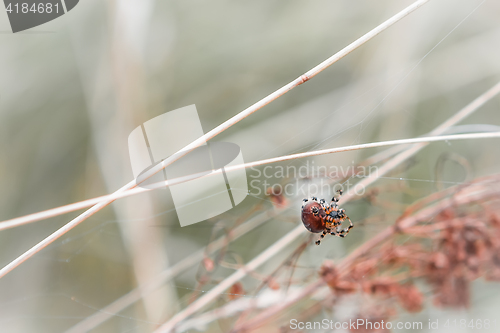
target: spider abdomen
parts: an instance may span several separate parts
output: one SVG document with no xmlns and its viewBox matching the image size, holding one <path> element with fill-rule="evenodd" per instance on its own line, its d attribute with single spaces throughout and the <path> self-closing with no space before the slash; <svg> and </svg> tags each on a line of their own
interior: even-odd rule
<svg viewBox="0 0 500 333">
<path fill-rule="evenodd" d="M 326 226 L 325 221 L 326 214 L 323 208 L 319 203 L 314 201 L 310 201 L 302 207 L 301 218 L 303 223 L 306 229 L 314 233 L 319 233 L 324 231 Z"/>
<path fill-rule="evenodd" d="M 318 202 L 317 197 L 311 197 L 311 199 L 304 199 L 302 204 L 301 217 L 303 224 L 307 230 L 313 233 L 321 233 L 320 238 L 315 242 L 318 246 L 327 233 L 328 234 L 344 238 L 354 226 L 349 217 L 345 214 L 345 210 L 338 206 L 339 198 L 334 197 L 328 206 L 323 198 Z M 347 219 L 349 222 L 349 226 L 342 229 L 342 222 Z M 342 190 L 338 190 L 339 197 L 343 194 Z"/>
</svg>

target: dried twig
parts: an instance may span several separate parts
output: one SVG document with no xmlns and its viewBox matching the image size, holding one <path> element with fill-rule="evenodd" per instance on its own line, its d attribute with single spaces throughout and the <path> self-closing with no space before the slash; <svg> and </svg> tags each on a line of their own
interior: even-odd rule
<svg viewBox="0 0 500 333">
<path fill-rule="evenodd" d="M 193 266 L 201 261 L 205 253 L 212 254 L 226 246 L 228 241 L 232 241 L 239 238 L 243 235 L 269 220 L 269 219 L 286 210 L 287 209 L 278 209 L 273 211 L 261 213 L 233 230 L 226 236 L 221 237 L 211 243 L 207 250 L 201 249 L 188 256 L 181 261 L 173 265 L 159 274 L 154 280 L 133 290 L 101 309 L 96 313 L 83 320 L 68 330 L 67 333 L 88 332 L 108 319 L 157 289 L 177 275 Z"/>
<path fill-rule="evenodd" d="M 486 102 L 500 92 L 500 83 L 497 84 L 457 113 L 451 118 L 436 128 L 432 133 L 436 134 L 441 133 L 445 130 L 476 110 Z M 160 328 L 160 332 L 167 332 L 173 329 L 177 323 L 200 309 L 208 303 L 208 298 L 209 294 L 205 294 L 204 296 L 179 313 Z M 397 155 L 380 168 L 378 170 L 378 176 L 382 176 L 391 170 L 405 160 L 413 155 L 426 145 L 422 144 L 413 147 Z M 306 231 L 302 226 L 298 226 L 260 255 L 253 260 L 260 259 L 262 255 L 267 255 L 270 248 L 274 249 L 277 244 L 284 247 L 291 243 L 297 237 Z M 366 178 L 359 183 L 363 186 L 369 186 L 379 178 L 374 177 L 372 178 Z M 349 201 L 356 194 L 352 191 L 344 195 L 343 202 Z M 223 281 L 233 281 L 235 276 L 243 277 L 235 273 Z M 380 238 L 373 241 L 379 241 L 383 239 L 381 234 Z M 236 280 L 228 285 L 230 285 L 238 280 Z M 271 252 L 276 254 L 276 251 Z M 210 296 L 215 298 L 215 295 Z"/>
<path fill-rule="evenodd" d="M 419 142 L 426 142 L 465 139 L 482 138 L 487 138 L 500 137 L 500 132 L 498 133 L 485 133 L 457 135 L 429 138 L 422 138 L 402 140 L 398 140 L 337 148 L 291 155 L 267 160 L 259 161 L 242 165 L 237 165 L 226 169 L 227 172 L 247 167 L 266 164 L 281 161 L 305 157 L 344 151 L 367 148 L 384 146 L 388 145 Z M 137 300 L 140 295 L 143 295 L 155 289 L 171 277 L 188 268 L 194 262 L 201 259 L 202 252 L 197 253 L 159 275 L 155 281 L 148 285 L 134 291 L 126 295 L 121 299 L 113 303 L 107 307 L 98 315 L 81 323 L 82 327 L 95 326 L 108 318 L 110 313 L 116 313 Z M 77 328 L 72 329 L 71 332 L 81 331 L 78 324 Z M 214 244 L 214 250 L 220 247 Z"/>
<path fill-rule="evenodd" d="M 238 170 L 260 166 L 268 164 L 328 154 L 358 150 L 372 148 L 419 143 L 429 143 L 433 142 L 472 139 L 495 138 L 500 137 L 500 132 L 491 132 L 487 133 L 474 133 L 440 136 L 426 137 L 378 142 L 319 150 L 283 156 L 242 164 L 231 166 L 223 169 L 226 173 Z M 207 174 L 203 172 L 152 184 L 145 188 L 136 188 L 116 194 L 116 193 L 91 199 L 60 207 L 50 210 L 0 222 L 0 230 L 8 229 L 58 215 L 75 210 L 90 206 L 94 204 L 125 197 L 156 189 L 175 185 L 189 181 L 198 178 L 208 177 L 221 174 L 223 170 L 219 169 Z"/>
<path fill-rule="evenodd" d="M 402 232 L 420 222 L 429 220 L 441 212 L 451 207 L 464 205 L 500 196 L 500 190 L 497 186 L 490 188 L 484 185 L 488 184 L 485 180 L 494 180 L 498 182 L 500 177 L 498 175 L 491 177 L 486 177 L 475 181 L 468 186 L 477 188 L 473 193 L 468 193 L 449 198 L 444 198 L 436 204 L 422 209 L 414 215 L 404 217 L 398 221 L 396 225 L 390 226 L 363 244 L 344 259 L 335 269 L 339 273 L 338 277 L 346 276 L 350 271 L 350 267 L 355 261 L 371 251 L 377 246 L 391 238 L 391 236 L 397 233 Z M 305 287 L 295 298 L 286 300 L 282 303 L 267 309 L 248 321 L 234 327 L 231 333 L 246 331 L 254 329 L 262 325 L 268 320 L 287 308 L 301 300 L 311 295 L 321 287 L 325 285 L 325 281 L 320 279 Z M 450 188 L 448 190 L 434 194 L 440 196 L 444 196 L 450 193 Z M 461 187 L 452 187 L 455 191 Z M 478 183 L 480 187 L 477 187 Z"/>
<path fill-rule="evenodd" d="M 294 88 L 309 80 L 333 64 L 380 33 L 400 20 L 429 1 L 430 0 L 419 0 L 414 3 L 344 48 L 323 62 L 291 82 L 244 110 L 210 131 L 201 137 L 174 154 L 153 167 L 142 175 L 137 181 L 133 180 L 114 193 L 120 193 L 133 188 L 142 182 L 148 179 L 171 164 L 214 137 L 237 123 Z M 99 203 L 66 224 L 17 258 L 12 261 L 0 270 L 0 278 L 1 278 L 69 231 L 94 214 L 114 201 L 111 200 Z"/>
</svg>

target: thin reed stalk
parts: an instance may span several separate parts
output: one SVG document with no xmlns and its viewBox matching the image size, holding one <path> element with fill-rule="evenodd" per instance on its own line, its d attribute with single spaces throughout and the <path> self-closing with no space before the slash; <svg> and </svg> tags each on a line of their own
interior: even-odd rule
<svg viewBox="0 0 500 333">
<path fill-rule="evenodd" d="M 136 181 L 134 180 L 130 182 L 114 193 L 117 194 L 136 187 L 140 183 L 148 179 L 163 169 L 222 132 L 278 98 L 294 88 L 309 80 L 368 41 L 429 1 L 430 0 L 418 0 L 400 12 L 356 40 L 329 58 L 296 79 L 234 116 L 166 159 L 161 163 L 144 173 L 142 177 Z M 2 278 L 24 262 L 84 221 L 114 201 L 114 199 L 110 199 L 99 203 L 78 216 L 31 248 L 5 266 L 0 271 L 0 278 Z"/>
<path fill-rule="evenodd" d="M 8 229 L 14 227 L 42 220 L 85 208 L 100 203 L 100 202 L 114 200 L 136 194 L 142 193 L 149 190 L 149 188 L 135 188 L 127 191 L 93 198 L 71 204 L 24 216 L 0 222 L 0 230 Z M 449 128 L 453 126 L 481 107 L 481 106 L 500 93 L 500 82 L 499 82 L 450 118 L 430 132 L 429 135 L 441 135 Z M 374 155 L 370 158 L 366 160 L 363 164 L 368 165 L 375 163 L 399 153 L 405 149 L 398 146 Z M 415 146 L 420 148 L 412 148 L 412 154 L 416 153 L 423 145 Z M 168 180 L 163 186 L 169 186 Z"/>
<path fill-rule="evenodd" d="M 262 99 L 210 131 L 201 137 L 166 159 L 143 174 L 141 178 L 130 182 L 114 193 L 121 193 L 127 190 L 134 188 L 139 184 L 148 179 L 171 164 L 206 142 L 255 112 L 278 98 L 294 88 L 309 80 L 371 39 L 406 16 L 431 0 L 418 0 L 364 35 L 335 54 L 296 79 Z M 7 274 L 40 251 L 68 232 L 91 216 L 113 202 L 115 200 L 109 200 L 99 203 L 72 220 L 12 261 L 0 270 L 0 279 Z"/>
<path fill-rule="evenodd" d="M 173 317 L 155 332 L 172 332 L 178 324 L 207 305 L 232 285 L 242 279 L 248 271 L 253 271 L 285 247 L 292 243 L 295 239 L 307 230 L 301 225 L 299 225 L 244 266 L 239 269 L 186 308 Z M 419 221 L 423 220 L 432 216 L 437 212 L 458 203 L 456 199 L 445 199 L 438 205 L 424 209 L 416 215 L 408 217 L 399 222 L 397 226 L 391 226 L 381 232 L 357 249 L 344 260 L 339 267 L 343 270 L 354 260 L 385 240 L 391 235 L 403 228 L 409 228 Z M 311 286 L 307 287 L 287 304 L 281 304 L 271 311 L 267 311 L 259 316 L 259 320 L 252 320 L 251 328 L 261 320 L 264 320 L 277 313 L 291 304 L 311 294 L 315 290 L 323 284 L 322 282 L 315 282 Z M 498 188 L 462 198 L 464 202 L 470 202 L 500 194 Z"/>
<path fill-rule="evenodd" d="M 224 168 L 224 172 L 230 172 L 269 164 L 316 156 L 349 151 L 389 146 L 419 143 L 428 143 L 442 141 L 449 141 L 470 139 L 499 138 L 500 132 L 490 132 L 488 133 L 473 133 L 441 136 L 394 140 L 355 145 L 314 151 L 289 155 L 236 165 Z M 221 168 L 208 174 L 204 173 L 199 173 L 173 179 L 149 185 L 147 188 L 135 188 L 127 191 L 94 198 L 45 211 L 13 219 L 0 222 L 0 230 L 7 229 L 63 214 L 99 203 L 126 197 L 156 189 L 162 188 L 179 184 L 198 178 L 202 178 L 217 175 L 222 173 Z"/>
<path fill-rule="evenodd" d="M 237 239 L 266 222 L 273 217 L 287 209 L 277 209 L 269 212 L 264 212 L 252 218 L 247 222 L 237 227 L 226 236 L 222 236 L 210 243 L 206 250 L 204 248 L 197 251 L 188 256 L 181 261 L 164 270 L 148 283 L 133 290 L 104 307 L 94 314 L 88 317 L 69 329 L 66 333 L 74 333 L 87 332 L 91 330 L 104 322 L 114 315 L 118 313 L 160 287 L 174 277 L 198 263 L 203 259 L 204 254 L 212 254 L 224 247 L 227 243 Z"/>
<path fill-rule="evenodd" d="M 441 135 L 449 128 L 467 117 L 477 110 L 487 102 L 500 93 L 500 81 L 484 93 L 478 97 L 429 133 L 432 135 Z M 401 163 L 415 154 L 427 145 L 426 143 L 420 143 L 398 154 L 385 163 L 378 170 L 378 175 L 384 175 L 395 168 Z M 377 179 L 371 178 L 366 178 L 358 184 L 360 187 L 366 187 L 372 184 Z M 353 198 L 355 194 L 352 191 L 343 196 L 344 201 Z"/>
<path fill-rule="evenodd" d="M 443 133 L 448 127 L 452 126 L 471 114 L 500 92 L 500 82 L 494 86 L 473 101 L 431 132 L 435 134 Z M 159 328 L 158 332 L 170 332 L 182 321 L 208 304 L 215 296 L 213 293 L 209 292 L 176 315 Z M 382 176 L 383 176 L 405 160 L 412 156 L 425 146 L 425 144 L 420 144 L 398 154 L 378 169 L 378 177 L 366 178 L 359 183 L 366 187 L 370 185 Z M 258 256 L 251 261 L 254 262 L 265 262 L 265 257 L 276 254 L 280 249 L 275 248 L 277 244 L 283 248 L 287 246 L 307 230 L 301 225 L 299 225 Z M 236 283 L 235 278 L 241 279 L 243 275 L 236 272 L 223 281 L 225 286 L 228 282 Z M 344 195 L 342 202 L 344 203 L 353 199 L 355 195 L 352 191 Z M 246 270 L 245 266 L 237 272 Z M 220 283 L 216 288 L 220 289 Z M 383 233 L 379 238 L 382 239 Z"/>
<path fill-rule="evenodd" d="M 359 258 L 373 250 L 377 246 L 381 244 L 395 234 L 406 230 L 422 221 L 427 221 L 441 212 L 451 207 L 470 204 L 491 198 L 500 196 L 500 191 L 497 187 L 491 188 L 484 188 L 453 198 L 442 198 L 443 196 L 448 195 L 453 189 L 455 190 L 461 186 L 456 186 L 447 190 L 435 194 L 436 197 L 441 197 L 440 201 L 436 204 L 428 207 L 421 207 L 420 202 L 415 203 L 417 207 L 422 208 L 415 214 L 410 216 L 404 215 L 398 220 L 396 224 L 388 227 L 370 239 L 348 255 L 336 268 L 339 273 L 339 277 L 347 275 L 349 271 L 349 267 Z M 320 279 L 307 286 L 293 298 L 267 309 L 251 319 L 247 322 L 236 325 L 230 333 L 243 332 L 254 329 L 262 325 L 268 320 L 287 308 L 306 297 L 311 295 L 321 287 L 325 285 L 325 281 Z M 498 181 L 499 177 L 496 175 L 482 178 L 473 182 L 468 186 L 475 186 L 479 184 L 485 183 L 485 180 Z"/>
<path fill-rule="evenodd" d="M 174 276 L 189 267 L 195 262 L 201 260 L 203 251 L 199 251 L 180 262 L 159 275 L 160 276 L 149 284 L 141 287 L 130 292 L 106 307 L 100 312 L 90 317 L 73 327 L 70 331 L 74 333 L 79 332 L 83 332 L 96 326 L 109 318 L 113 313 L 117 313 L 141 298 L 141 296 L 154 290 Z M 222 245 L 221 238 L 211 245 L 210 249 L 214 251 L 219 249 Z M 236 239 L 242 234 L 239 226 L 232 235 L 231 239 Z M 498 133 L 478 133 L 489 137 L 500 137 L 500 132 Z M 231 167 L 237 169 L 245 167 L 250 167 L 248 163 Z M 451 135 L 453 136 L 435 137 L 443 140 L 447 140 L 451 137 L 455 137 L 458 135 Z M 269 217 L 269 213 L 264 213 L 258 216 Z M 318 153 L 319 154 L 323 151 L 308 152 L 308 154 Z M 259 163 L 266 164 L 264 160 L 252 163 Z M 347 149 L 347 147 L 343 147 L 335 149 Z M 476 136 L 476 134 L 465 134 L 469 136 L 471 135 Z M 496 134 L 496 136 L 488 136 L 492 134 Z M 290 156 L 284 156 L 281 158 L 287 158 Z M 350 150 L 341 150 L 345 152 Z M 461 139 L 465 138 L 460 135 Z M 426 138 L 418 138 L 423 140 Z M 356 147 L 361 145 L 356 145 Z"/>
<path fill-rule="evenodd" d="M 305 229 L 302 225 L 295 228 L 290 232 L 265 250 L 252 260 L 219 283 L 209 291 L 176 315 L 158 329 L 156 332 L 169 332 L 173 330 L 177 324 L 198 311 L 207 305 L 227 289 L 247 275 L 247 272 L 255 270 L 272 257 L 278 253 L 285 247 L 296 239 L 300 235 L 304 233 Z"/>
</svg>

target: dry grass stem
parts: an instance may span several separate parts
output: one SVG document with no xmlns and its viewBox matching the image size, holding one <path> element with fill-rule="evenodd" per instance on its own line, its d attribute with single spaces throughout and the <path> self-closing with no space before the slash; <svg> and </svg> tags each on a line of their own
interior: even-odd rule
<svg viewBox="0 0 500 333">
<path fill-rule="evenodd" d="M 157 289 L 177 275 L 197 264 L 202 260 L 205 254 L 212 254 L 224 247 L 227 243 L 237 239 L 266 222 L 271 218 L 284 211 L 284 209 L 278 209 L 271 211 L 262 213 L 252 218 L 247 222 L 237 227 L 226 236 L 222 236 L 210 243 L 210 246 L 206 249 L 200 249 L 164 271 L 146 285 L 143 285 L 131 291 L 125 295 L 119 298 L 112 303 L 104 307 L 99 311 L 80 322 L 68 330 L 67 333 L 88 332 L 94 328 L 123 310 L 127 307 L 140 300 L 141 298 Z"/>
<path fill-rule="evenodd" d="M 475 133 L 451 135 L 431 137 L 426 137 L 378 142 L 313 151 L 277 157 L 228 167 L 224 169 L 225 173 L 243 169 L 292 160 L 328 154 L 358 150 L 396 145 L 401 145 L 419 143 L 428 143 L 441 141 L 468 140 L 473 139 L 496 138 L 500 137 L 500 132 L 492 132 L 488 133 Z M 135 188 L 127 191 L 94 198 L 45 211 L 13 219 L 0 222 L 0 230 L 3 230 L 30 223 L 45 219 L 90 206 L 95 204 L 126 197 L 146 192 L 152 190 L 175 185 L 199 178 L 214 176 L 222 173 L 221 169 L 213 171 L 209 174 L 201 173 L 190 175 L 152 184 L 145 188 Z"/>
<path fill-rule="evenodd" d="M 457 186 L 434 194 L 433 198 L 441 198 L 434 205 L 422 208 L 421 202 L 412 205 L 394 225 L 387 228 L 375 236 L 371 238 L 350 254 L 338 265 L 334 266 L 326 264 L 320 274 L 322 278 L 303 288 L 302 292 L 292 299 L 288 299 L 281 303 L 266 309 L 246 322 L 236 325 L 231 332 L 241 332 L 253 330 L 263 325 L 269 320 L 299 301 L 311 295 L 326 284 L 333 288 L 338 288 L 340 294 L 353 292 L 358 288 L 345 282 L 345 278 L 351 274 L 355 263 L 366 255 L 380 256 L 377 251 L 372 250 L 383 243 L 391 240 L 394 235 L 405 233 L 418 223 L 429 221 L 440 214 L 454 207 L 467 207 L 473 203 L 483 202 L 500 197 L 500 190 L 497 185 L 500 180 L 500 175 L 495 175 L 476 180 L 470 184 Z M 362 270 L 362 275 L 369 275 L 369 270 L 374 270 L 375 266 L 379 265 L 380 258 L 372 260 L 367 259 L 367 263 Z M 452 226 L 457 221 L 452 218 L 448 227 Z M 408 212 L 415 212 L 415 215 L 407 216 Z M 467 223 L 472 222 L 464 219 L 462 225 Z M 383 258 L 385 262 L 391 260 L 390 258 Z M 390 281 L 397 281 L 393 276 Z M 405 258 L 414 259 L 409 257 L 405 253 Z M 454 191 L 455 195 L 449 196 Z M 406 280 L 406 275 L 401 277 Z"/>
<path fill-rule="evenodd" d="M 466 106 L 445 122 L 431 132 L 437 134 L 443 133 L 446 129 L 462 120 L 466 117 L 471 114 L 500 92 L 500 82 L 494 86 Z M 205 306 L 210 300 L 207 293 L 201 298 L 179 313 L 167 322 L 160 328 L 159 332 L 165 332 L 172 331 L 178 323 Z M 412 156 L 424 147 L 425 143 L 420 145 L 416 145 L 407 150 L 400 153 L 383 165 L 378 171 L 378 177 L 383 176 L 404 161 Z M 306 232 L 302 225 L 299 225 L 271 246 L 275 250 L 278 243 L 283 248 L 287 246 L 299 236 Z M 382 241 L 393 232 L 391 227 L 379 234 L 371 240 L 369 246 L 372 246 Z M 366 251 L 364 246 L 354 251 L 357 252 L 345 260 L 353 260 L 354 256 L 360 255 Z M 378 179 L 374 178 L 367 178 L 362 181 L 363 186 L 369 186 Z M 343 203 L 350 201 L 354 197 L 354 193 L 347 193 L 343 198 Z M 232 282 L 235 277 L 242 278 L 235 273 L 225 280 Z M 269 309 L 262 316 L 270 316 L 275 312 Z M 267 250 L 260 254 L 256 259 L 261 257 Z M 287 307 L 284 303 L 281 307 Z M 302 298 L 309 294 L 305 293 Z M 217 297 L 214 293 L 212 298 Z"/>
<path fill-rule="evenodd" d="M 142 182 L 148 179 L 158 172 L 187 154 L 194 149 L 201 146 L 206 142 L 273 101 L 299 85 L 307 81 L 374 37 L 403 18 L 429 1 L 430 0 L 419 0 L 406 8 L 335 54 L 320 64 L 291 82 L 254 104 L 223 123 L 152 168 L 143 174 L 140 179 L 132 181 L 121 188 L 115 193 L 120 193 L 133 188 Z M 0 279 L 27 260 L 94 214 L 114 201 L 109 200 L 97 204 L 68 223 L 44 239 L 27 251 L 9 263 L 0 270 Z"/>
</svg>

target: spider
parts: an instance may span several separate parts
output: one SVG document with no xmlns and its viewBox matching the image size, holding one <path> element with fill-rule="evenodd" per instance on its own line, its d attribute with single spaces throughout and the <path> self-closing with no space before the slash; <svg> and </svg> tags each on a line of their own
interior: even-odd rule
<svg viewBox="0 0 500 333">
<path fill-rule="evenodd" d="M 321 241 L 325 236 L 329 232 L 332 236 L 345 237 L 353 227 L 353 224 L 349 217 L 345 214 L 345 210 L 338 206 L 339 199 L 343 194 L 342 190 L 338 190 L 339 196 L 338 198 L 333 197 L 329 206 L 323 198 L 318 202 L 317 197 L 313 197 L 309 200 L 304 198 L 301 210 L 301 215 L 302 221 L 307 230 L 313 233 L 322 233 L 320 237 L 315 243 L 319 245 Z M 350 225 L 346 228 L 341 230 L 342 222 L 349 219 Z"/>
</svg>

